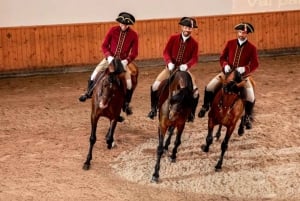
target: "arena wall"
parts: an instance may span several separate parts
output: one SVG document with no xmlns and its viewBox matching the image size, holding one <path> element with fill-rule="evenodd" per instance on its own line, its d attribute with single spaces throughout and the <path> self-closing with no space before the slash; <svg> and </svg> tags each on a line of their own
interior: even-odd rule
<svg viewBox="0 0 300 201">
<path fill-rule="evenodd" d="M 102 53 L 100 47 L 105 34 L 112 25 L 116 25 L 115 21 L 110 22 L 88 23 L 84 23 L 26 26 L 0 27 L 0 72 L 7 72 L 19 70 L 26 70 L 31 71 L 43 69 L 49 70 L 59 67 L 92 66 L 99 62 L 102 57 Z M 261 55 L 267 52 L 290 52 L 299 51 L 300 47 L 300 10 L 295 11 L 285 11 L 258 13 L 222 15 L 212 16 L 200 16 L 196 18 L 199 28 L 194 31 L 193 35 L 200 44 L 199 55 L 201 61 L 201 56 L 218 55 L 221 51 L 228 39 L 236 37 L 233 26 L 242 21 L 251 22 L 255 28 L 255 33 L 249 35 L 249 39 L 256 45 Z M 133 27 L 139 34 L 139 54 L 137 61 L 157 60 L 161 59 L 164 46 L 170 34 L 181 31 L 178 25 L 179 18 L 163 18 L 161 19 L 152 19 L 138 20 Z"/>
</svg>

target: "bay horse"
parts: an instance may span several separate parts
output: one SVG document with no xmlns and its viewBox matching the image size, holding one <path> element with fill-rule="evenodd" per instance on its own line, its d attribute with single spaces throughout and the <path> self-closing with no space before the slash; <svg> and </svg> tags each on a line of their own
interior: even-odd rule
<svg viewBox="0 0 300 201">
<path fill-rule="evenodd" d="M 162 82 L 158 90 L 158 102 L 159 116 L 158 137 L 157 158 L 154 170 L 151 181 L 157 183 L 159 179 L 160 162 L 162 156 L 168 149 L 173 131 L 176 127 L 177 132 L 176 138 L 174 143 L 174 147 L 172 153 L 169 157 L 171 162 L 176 162 L 176 158 L 177 150 L 181 142 L 181 137 L 188 117 L 192 110 L 193 92 L 193 86 L 191 77 L 188 72 L 180 71 L 176 70 L 176 71 L 172 73 L 168 79 Z M 169 130 L 169 136 L 164 146 L 164 141 L 165 135 Z"/>
<path fill-rule="evenodd" d="M 201 146 L 201 148 L 204 152 L 208 152 L 210 146 L 213 142 L 213 130 L 216 125 L 219 125 L 219 129 L 217 133 L 217 140 L 220 136 L 221 125 L 226 127 L 226 134 L 223 141 L 221 145 L 221 154 L 219 159 L 215 167 L 215 170 L 218 171 L 222 169 L 223 158 L 226 151 L 228 147 L 229 140 L 234 130 L 239 119 L 241 119 L 241 121 L 238 133 L 241 136 L 244 132 L 244 122 L 241 117 L 242 117 L 244 110 L 244 102 L 242 96 L 242 88 L 245 84 L 245 80 L 242 80 L 242 77 L 240 73 L 236 71 L 233 71 L 225 75 L 225 80 L 222 80 L 223 84 L 222 88 L 217 92 L 212 102 L 211 108 L 208 114 L 208 133 L 206 139 L 206 144 Z"/>
<path fill-rule="evenodd" d="M 93 91 L 91 113 L 91 134 L 89 140 L 90 143 L 86 161 L 84 162 L 83 169 L 87 171 L 90 167 L 90 162 L 92 159 L 92 154 L 93 148 L 97 138 L 96 133 L 98 121 L 100 117 L 106 117 L 110 121 L 110 125 L 105 138 L 107 144 L 107 148 L 110 149 L 114 146 L 114 132 L 118 121 L 121 122 L 120 118 L 120 114 L 125 101 L 126 85 L 125 75 L 124 71 L 123 66 L 120 59 L 115 58 L 110 64 L 108 68 L 104 71 L 98 74 L 96 78 L 96 83 Z M 133 91 L 137 87 L 138 72 L 138 68 L 134 63 L 130 63 L 126 68 L 130 68 L 131 74 Z"/>
</svg>

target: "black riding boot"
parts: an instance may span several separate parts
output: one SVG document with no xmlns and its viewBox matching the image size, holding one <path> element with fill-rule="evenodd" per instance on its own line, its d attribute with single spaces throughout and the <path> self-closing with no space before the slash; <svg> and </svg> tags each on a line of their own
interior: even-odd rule
<svg viewBox="0 0 300 201">
<path fill-rule="evenodd" d="M 131 107 L 128 105 L 130 104 L 133 92 L 132 88 L 131 90 L 129 90 L 127 88 L 125 96 L 125 101 L 123 107 L 123 113 L 124 111 L 127 115 L 131 115 L 133 113 Z"/>
<path fill-rule="evenodd" d="M 150 119 L 154 119 L 155 116 L 157 116 L 157 103 L 158 105 L 157 91 L 153 91 L 151 86 L 151 110 L 148 115 L 148 116 Z"/>
<path fill-rule="evenodd" d="M 199 119 L 200 118 L 204 117 L 206 112 L 209 110 L 211 102 L 212 102 L 213 96 L 213 92 L 207 91 L 205 88 L 204 98 L 204 102 L 201 109 L 198 114 Z"/>
<path fill-rule="evenodd" d="M 188 118 L 187 122 L 193 122 L 195 117 L 195 114 L 199 99 L 199 93 L 198 96 L 195 98 L 193 98 L 192 105 L 192 110 Z"/>
<path fill-rule="evenodd" d="M 256 102 L 251 103 L 253 102 L 246 101 L 245 104 L 245 123 L 246 129 L 251 129 L 252 127 L 252 122 L 253 118 L 252 116 L 254 104 Z"/>
<path fill-rule="evenodd" d="M 94 81 L 92 80 L 88 80 L 88 83 L 87 92 L 79 97 L 79 99 L 81 102 L 85 102 L 87 100 L 85 99 L 91 98 L 93 93 Z"/>
</svg>

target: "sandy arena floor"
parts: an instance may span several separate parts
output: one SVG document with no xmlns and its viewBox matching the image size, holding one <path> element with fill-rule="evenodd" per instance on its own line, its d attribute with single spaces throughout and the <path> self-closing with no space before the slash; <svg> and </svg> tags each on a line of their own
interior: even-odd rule
<svg viewBox="0 0 300 201">
<path fill-rule="evenodd" d="M 239 137 L 236 130 L 230 141 L 221 172 L 214 172 L 214 166 L 219 156 L 221 141 L 215 141 L 208 154 L 200 151 L 200 147 L 205 141 L 207 130 L 207 117 L 195 121 L 186 125 L 177 157 L 177 162 L 171 164 L 165 156 L 161 163 L 161 182 L 157 184 L 150 182 L 156 158 L 157 136 L 157 119 L 151 120 L 146 117 L 150 107 L 149 87 L 162 67 L 140 68 L 139 82 L 132 103 L 134 114 L 118 125 L 115 133 L 116 147 L 110 151 L 106 147 L 104 136 L 108 128 L 108 120 L 101 118 L 98 127 L 98 137 L 93 154 L 91 169 L 87 171 L 81 170 L 88 150 L 90 130 L 90 101 L 81 104 L 77 98 L 85 89 L 89 73 L 77 73 L 0 79 L 0 90 L 2 98 L 0 100 L 0 140 L 1 144 L 0 163 L 0 200 L 81 200 L 130 201 L 171 200 L 245 201 L 261 200 L 284 201 L 300 201 L 300 86 L 298 82 L 300 75 L 300 55 L 289 56 L 267 57 L 260 58 L 260 67 L 253 76 L 257 85 L 255 115 L 255 121 L 252 130 L 246 130 L 245 136 Z M 196 76 L 201 95 L 197 111 L 198 112 L 203 100 L 203 90 L 206 83 L 219 71 L 218 62 L 198 63 L 192 71 Z"/>
</svg>

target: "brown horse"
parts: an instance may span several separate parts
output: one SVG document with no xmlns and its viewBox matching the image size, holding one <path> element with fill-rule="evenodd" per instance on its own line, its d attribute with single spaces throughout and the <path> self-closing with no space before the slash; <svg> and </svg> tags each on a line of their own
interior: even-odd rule
<svg viewBox="0 0 300 201">
<path fill-rule="evenodd" d="M 220 136 L 220 130 L 222 125 L 226 127 L 226 135 L 221 145 L 221 155 L 215 167 L 215 171 L 221 170 L 222 166 L 223 160 L 224 155 L 227 149 L 229 140 L 235 128 L 238 121 L 242 117 L 244 110 L 244 103 L 242 98 L 241 89 L 245 83 L 238 71 L 233 71 L 227 75 L 223 81 L 223 86 L 216 94 L 213 100 L 211 108 L 208 114 L 208 134 L 206 138 L 206 144 L 201 147 L 204 152 L 209 152 L 209 147 L 213 142 L 213 130 L 216 125 L 220 125 L 219 130 L 219 134 L 217 134 L 217 138 L 221 137 Z M 244 121 L 241 120 L 240 128 L 238 132 L 241 136 L 244 132 Z"/>
<path fill-rule="evenodd" d="M 192 110 L 193 92 L 193 86 L 192 81 L 190 76 L 187 72 L 175 71 L 170 77 L 169 79 L 161 83 L 159 90 L 159 99 L 158 103 L 159 115 L 158 140 L 157 154 L 157 158 L 154 172 L 152 178 L 152 182 L 158 182 L 159 177 L 160 163 L 161 158 L 164 152 L 168 150 L 168 148 L 173 131 L 176 127 L 177 133 L 176 138 L 174 143 L 174 147 L 172 153 L 170 157 L 171 162 L 175 162 L 176 160 L 177 149 L 181 143 L 181 136 L 183 132 L 188 117 Z M 169 137 L 166 142 L 164 147 L 164 138 L 168 129 L 169 131 Z"/>
<path fill-rule="evenodd" d="M 241 119 L 238 131 L 239 136 L 242 136 L 243 135 L 245 131 L 245 126 L 247 130 L 248 129 L 249 129 L 248 121 L 252 121 L 252 119 L 249 119 L 247 122 L 247 115 L 244 114 L 246 113 L 244 113 L 241 118 Z M 217 131 L 215 135 L 216 139 L 216 140 L 220 140 L 219 139 L 221 135 L 222 124 L 220 124 Z M 254 89 L 255 92 L 255 90 L 256 84 L 254 79 L 252 78 L 254 77 L 248 76 L 249 80 L 251 83 Z M 239 86 L 243 86 L 245 82 L 244 80 L 243 82 L 239 83 Z"/>
<path fill-rule="evenodd" d="M 96 141 L 96 132 L 98 121 L 100 117 L 105 117 L 110 120 L 110 125 L 106 137 L 107 148 L 110 149 L 113 147 L 114 139 L 114 132 L 118 121 L 120 121 L 120 115 L 123 104 L 124 105 L 126 89 L 126 83 L 123 66 L 120 59 L 114 59 L 109 66 L 105 72 L 99 73 L 96 79 L 97 80 L 95 86 L 93 90 L 92 105 L 91 114 L 91 127 L 90 144 L 88 153 L 87 158 L 84 164 L 83 169 L 88 170 L 90 166 L 90 162 L 92 159 L 92 153 L 93 147 Z M 132 75 L 132 81 L 133 91 L 137 85 L 138 69 L 135 64 L 132 63 L 127 67 L 131 69 Z"/>
</svg>

